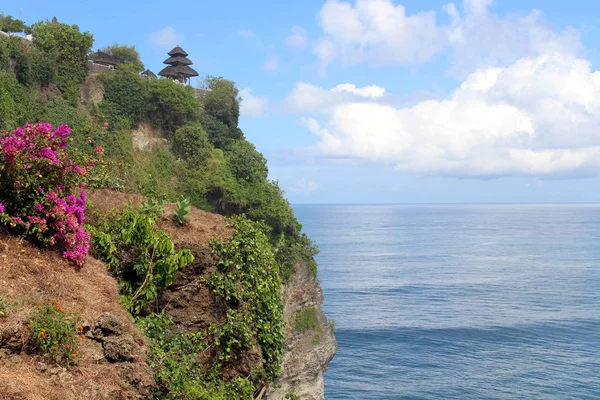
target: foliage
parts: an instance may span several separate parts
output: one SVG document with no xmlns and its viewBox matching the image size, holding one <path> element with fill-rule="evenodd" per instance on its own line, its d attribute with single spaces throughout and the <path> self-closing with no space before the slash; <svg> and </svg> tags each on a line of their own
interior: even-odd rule
<svg viewBox="0 0 600 400">
<path fill-rule="evenodd" d="M 286 400 L 301 400 L 301 398 L 297 395 L 296 395 L 294 390 L 289 390 L 286 394 L 284 398 Z"/>
<path fill-rule="evenodd" d="M 74 104 L 77 100 L 79 91 L 79 87 L 86 75 L 88 56 L 93 43 L 93 36 L 89 33 L 80 31 L 78 25 L 70 25 L 54 22 L 37 22 L 33 26 L 34 43 L 36 47 L 55 60 L 58 71 L 58 75 L 55 82 L 65 98 Z"/>
<path fill-rule="evenodd" d="M 136 319 L 137 326 L 150 338 L 151 348 L 151 355 L 148 361 L 155 371 L 160 390 L 153 398 L 160 399 L 234 400 L 253 400 L 254 386 L 249 378 L 237 378 L 225 383 L 219 375 L 220 363 L 210 366 L 199 366 L 197 360 L 197 355 L 207 350 L 211 346 L 206 332 L 180 332 L 176 333 L 172 331 L 172 320 L 163 313 L 159 313 Z"/>
<path fill-rule="evenodd" d="M 121 45 L 115 44 L 106 47 L 101 50 L 105 53 L 110 55 L 119 61 L 120 64 L 117 65 L 117 69 L 123 70 L 125 71 L 138 73 L 144 71 L 144 65 L 141 60 L 140 54 L 135 47 L 135 45 L 131 46 Z"/>
<path fill-rule="evenodd" d="M 137 125 L 138 121 L 143 117 L 145 109 L 144 94 L 144 87 L 142 81 L 137 74 L 121 72 L 115 73 L 106 73 L 102 75 L 102 81 L 104 84 L 104 97 L 103 101 L 100 105 L 100 109 L 104 113 L 105 119 L 111 123 L 115 123 L 120 118 L 128 118 L 132 127 Z"/>
<path fill-rule="evenodd" d="M 265 182 L 268 174 L 268 170 L 264 156 L 256 150 L 255 146 L 246 140 L 236 140 L 227 154 L 228 163 L 234 176 L 238 181 L 251 182 Z"/>
<path fill-rule="evenodd" d="M 183 225 L 186 219 L 189 218 L 191 209 L 190 200 L 187 198 L 183 198 L 177 202 L 177 207 L 174 213 L 173 217 L 174 221 L 180 225 Z"/>
<path fill-rule="evenodd" d="M 240 91 L 235 87 L 235 83 L 220 77 L 209 77 L 205 78 L 204 87 L 210 90 L 207 94 L 203 102 L 204 111 L 209 115 L 231 128 L 237 128 L 240 113 L 238 96 Z"/>
<path fill-rule="evenodd" d="M 211 153 L 212 147 L 207 134 L 200 123 L 195 122 L 193 123 L 189 123 L 177 130 L 173 138 L 173 150 L 182 157 L 198 166 L 203 165 Z"/>
<path fill-rule="evenodd" d="M 41 352 L 45 356 L 59 363 L 71 364 L 77 361 L 77 334 L 81 333 L 81 329 L 77 327 L 77 317 L 64 311 L 63 307 L 57 301 L 50 304 L 40 305 L 31 320 L 28 326 L 29 331 L 32 337 L 35 348 Z"/>
<path fill-rule="evenodd" d="M 234 140 L 240 139 L 244 136 L 239 128 L 231 128 L 214 117 L 203 112 L 200 115 L 200 123 L 206 131 L 211 144 L 216 148 L 226 150 L 230 148 Z"/>
<path fill-rule="evenodd" d="M 12 32 L 17 33 L 24 32 L 27 34 L 31 34 L 31 28 L 22 21 L 23 20 L 16 19 L 11 16 L 6 16 L 2 13 L 0 13 L 0 31 L 7 32 Z"/>
<path fill-rule="evenodd" d="M 70 128 L 64 124 L 54 131 L 49 123 L 38 123 L 34 125 L 27 125 L 12 132 L 6 132 L 0 135 L 0 223 L 14 231 L 20 232 L 42 245 L 60 248 L 62 256 L 81 266 L 88 252 L 89 233 L 84 230 L 83 225 L 86 200 L 82 182 L 93 162 L 83 166 L 73 162 L 66 150 Z"/>
<path fill-rule="evenodd" d="M 313 306 L 308 306 L 301 309 L 295 317 L 294 326 L 294 330 L 298 332 L 304 332 L 308 330 L 315 330 L 319 328 L 320 324 L 317 313 L 317 309 Z"/>
<path fill-rule="evenodd" d="M 262 349 L 263 365 L 267 379 L 273 379 L 279 375 L 279 364 L 282 353 L 282 341 L 284 336 L 283 321 L 283 308 L 280 295 L 281 285 L 274 257 L 268 239 L 263 233 L 259 224 L 250 221 L 242 215 L 231 220 L 234 230 L 234 236 L 230 242 L 218 241 L 211 242 L 213 253 L 219 258 L 218 269 L 209 283 L 215 294 L 223 298 L 229 306 L 226 323 L 214 329 L 214 333 L 223 353 L 223 358 L 227 360 L 230 354 L 251 347 L 254 336 Z"/>
<path fill-rule="evenodd" d="M 193 260 L 193 254 L 187 249 L 177 251 L 168 234 L 157 228 L 156 223 L 159 214 L 153 211 L 155 207 L 147 204 L 138 210 L 134 209 L 130 202 L 128 207 L 121 214 L 102 223 L 97 227 L 90 228 L 95 249 L 99 258 L 106 262 L 109 268 L 118 278 L 120 283 L 122 298 L 125 305 L 132 314 L 137 315 L 146 311 L 148 305 L 157 299 L 160 290 L 174 283 L 176 271 L 190 264 Z"/>
<path fill-rule="evenodd" d="M 200 108 L 198 100 L 195 97 L 192 87 L 179 85 L 167 79 L 153 79 L 146 82 L 145 100 L 147 109 L 147 119 L 155 126 L 159 126 L 167 137 L 172 137 L 176 130 L 189 122 L 199 121 Z"/>
</svg>

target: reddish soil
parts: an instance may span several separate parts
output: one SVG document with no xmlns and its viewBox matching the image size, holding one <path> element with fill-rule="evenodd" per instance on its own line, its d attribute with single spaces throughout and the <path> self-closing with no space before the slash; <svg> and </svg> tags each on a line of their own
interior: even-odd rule
<svg viewBox="0 0 600 400">
<path fill-rule="evenodd" d="M 53 400 L 93 398 L 98 399 L 122 399 L 145 398 L 147 385 L 153 385 L 153 376 L 146 362 L 147 345 L 144 338 L 133 325 L 128 314 L 120 304 L 116 282 L 108 274 L 102 263 L 89 257 L 79 271 L 56 252 L 40 249 L 27 242 L 6 234 L 0 234 L 0 294 L 9 305 L 6 315 L 0 318 L 0 398 L 17 399 L 44 399 Z M 60 301 L 66 311 L 76 314 L 83 325 L 92 324 L 102 313 L 108 313 L 122 323 L 124 333 L 134 339 L 137 350 L 134 363 L 109 363 L 104 357 L 101 343 L 93 340 L 82 340 L 77 348 L 78 363 L 75 367 L 65 368 L 50 364 L 47 360 L 31 351 L 31 339 L 26 327 L 31 316 L 37 306 L 52 301 Z"/>
</svg>

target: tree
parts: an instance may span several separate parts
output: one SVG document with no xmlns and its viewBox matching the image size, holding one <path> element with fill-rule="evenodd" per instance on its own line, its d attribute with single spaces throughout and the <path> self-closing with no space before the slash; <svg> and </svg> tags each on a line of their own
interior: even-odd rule
<svg viewBox="0 0 600 400">
<path fill-rule="evenodd" d="M 239 91 L 236 87 L 234 82 L 225 79 L 221 77 L 209 77 L 205 78 L 204 87 L 210 90 L 203 101 L 204 111 L 209 115 L 231 128 L 237 128 L 240 114 L 239 105 Z"/>
<path fill-rule="evenodd" d="M 78 25 L 69 25 L 62 23 L 51 23 L 47 21 L 33 24 L 34 43 L 37 48 L 55 60 L 58 71 L 58 75 L 56 81 L 57 86 L 63 94 L 71 103 L 75 104 L 77 100 L 80 85 L 86 76 L 88 56 L 94 40 L 92 34 L 80 31 Z"/>
<path fill-rule="evenodd" d="M 139 73 L 145 69 L 144 65 L 141 60 L 139 52 L 136 50 L 135 45 L 131 46 L 121 45 L 116 44 L 105 47 L 101 51 L 110 55 L 119 61 L 120 63 L 117 67 L 117 69 L 127 70 L 126 71 Z"/>
<path fill-rule="evenodd" d="M 238 181 L 242 181 L 254 183 L 258 183 L 266 181 L 268 174 L 268 169 L 266 164 L 266 160 L 262 154 L 256 150 L 255 146 L 246 140 L 238 140 L 233 143 L 230 150 L 226 154 L 232 172 L 234 176 Z"/>
<path fill-rule="evenodd" d="M 24 32 L 29 35 L 32 31 L 31 28 L 27 25 L 21 20 L 15 19 L 11 16 L 6 16 L 0 12 L 0 30 L 4 32 L 12 32 L 17 33 Z"/>
<path fill-rule="evenodd" d="M 183 126 L 189 122 L 198 121 L 200 116 L 200 105 L 191 87 L 179 85 L 167 79 L 153 79 L 147 82 L 146 97 L 145 101 L 147 108 L 148 119 L 156 126 L 160 126 L 168 137 L 172 136 L 178 128 Z"/>
</svg>

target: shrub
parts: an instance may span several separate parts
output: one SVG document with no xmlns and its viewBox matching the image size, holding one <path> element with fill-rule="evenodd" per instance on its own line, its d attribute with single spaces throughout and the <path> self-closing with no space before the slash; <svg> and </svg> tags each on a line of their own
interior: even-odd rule
<svg viewBox="0 0 600 400">
<path fill-rule="evenodd" d="M 86 200 L 82 181 L 92 164 L 85 166 L 74 163 L 65 149 L 67 145 L 70 128 L 64 124 L 55 130 L 48 123 L 38 123 L 34 125 L 27 125 L 12 132 L 6 132 L 0 135 L 0 224 L 21 233 L 42 245 L 59 248 L 62 252 L 63 257 L 72 261 L 78 266 L 82 264 L 88 252 L 89 235 L 83 227 Z"/>
<path fill-rule="evenodd" d="M 234 177 L 239 181 L 252 182 L 265 182 L 268 175 L 268 169 L 266 164 L 266 160 L 262 154 L 256 150 L 255 146 L 246 140 L 236 140 L 227 153 L 227 159 Z"/>
<path fill-rule="evenodd" d="M 220 326 L 215 328 L 213 332 L 222 350 L 224 359 L 228 359 L 230 354 L 251 347 L 254 336 L 262 349 L 263 365 L 267 379 L 275 379 L 280 371 L 280 360 L 282 353 L 282 343 L 284 335 L 283 318 L 283 307 L 280 295 L 281 285 L 274 257 L 268 240 L 259 224 L 251 221 L 242 216 L 231 219 L 234 229 L 234 236 L 229 242 L 219 241 L 211 241 L 212 251 L 219 259 L 218 268 L 209 284 L 215 294 L 223 298 L 229 307 L 226 322 Z"/>
<path fill-rule="evenodd" d="M 113 123 L 122 117 L 129 118 L 131 126 L 135 126 L 142 117 L 145 109 L 144 98 L 144 88 L 142 80 L 137 74 L 121 72 L 115 73 L 107 73 L 102 75 L 102 80 L 105 89 L 103 102 L 100 104 L 100 108 L 109 122 Z"/>
<path fill-rule="evenodd" d="M 154 79 L 146 82 L 146 92 L 147 118 L 156 126 L 160 126 L 167 137 L 171 137 L 179 127 L 181 127 L 190 122 L 198 121 L 200 113 L 200 105 L 191 87 L 179 85 L 169 80 L 163 79 Z"/>
<path fill-rule="evenodd" d="M 135 47 L 135 45 L 131 46 L 121 45 L 115 44 L 106 47 L 102 49 L 103 52 L 108 54 L 112 56 L 117 59 L 121 63 L 117 65 L 117 69 L 129 71 L 138 73 L 144 70 L 144 65 L 141 61 L 139 53 Z"/>
<path fill-rule="evenodd" d="M 112 218 L 91 229 L 95 250 L 99 258 L 106 262 L 109 268 L 119 279 L 123 303 L 132 314 L 137 315 L 144 313 L 149 305 L 158 298 L 159 290 L 171 285 L 174 281 L 177 270 L 186 266 L 193 262 L 193 254 L 187 249 L 177 251 L 168 234 L 156 227 L 157 213 L 152 211 L 153 207 L 146 205 L 137 210 L 130 205 L 117 218 Z"/>
<path fill-rule="evenodd" d="M 177 207 L 174 213 L 173 217 L 174 221 L 180 225 L 183 225 L 186 219 L 189 218 L 191 208 L 190 204 L 190 200 L 187 198 L 183 198 L 177 202 Z"/>
<path fill-rule="evenodd" d="M 77 320 L 75 316 L 65 312 L 62 306 L 55 301 L 50 304 L 40 305 L 37 311 L 31 320 L 28 326 L 35 348 L 45 356 L 56 362 L 70 364 L 76 362 L 77 358 L 76 345 L 77 347 L 77 334 L 82 332 L 77 327 Z"/>
<path fill-rule="evenodd" d="M 208 350 L 213 344 L 207 340 L 209 336 L 207 332 L 173 332 L 172 328 L 173 324 L 172 319 L 162 312 L 135 319 L 138 326 L 150 339 L 151 351 L 149 363 L 154 370 L 160 393 L 155 394 L 154 398 L 169 399 L 226 400 L 253 400 L 254 386 L 251 377 L 240 377 L 226 381 L 219 374 L 220 363 L 199 365 L 197 355 Z"/>
<path fill-rule="evenodd" d="M 298 313 L 295 318 L 294 327 L 295 331 L 300 332 L 304 332 L 308 330 L 315 330 L 319 328 L 320 324 L 317 313 L 317 309 L 313 306 L 308 306 L 301 309 Z"/>
<path fill-rule="evenodd" d="M 79 92 L 79 87 L 86 75 L 87 69 L 88 54 L 93 44 L 93 36 L 89 33 L 80 31 L 78 25 L 69 25 L 61 23 L 52 23 L 48 21 L 35 23 L 32 27 L 35 39 L 33 44 L 47 55 L 52 55 L 55 61 L 58 72 L 56 79 L 56 84 L 67 100 L 74 104 L 76 103 Z"/>
</svg>

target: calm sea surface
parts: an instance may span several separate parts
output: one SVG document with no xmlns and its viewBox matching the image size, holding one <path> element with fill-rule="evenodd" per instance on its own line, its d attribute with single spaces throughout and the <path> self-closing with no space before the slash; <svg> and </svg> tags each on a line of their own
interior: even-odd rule
<svg viewBox="0 0 600 400">
<path fill-rule="evenodd" d="M 600 206 L 562 205 L 477 205 L 428 206 L 383 205 L 379 206 L 294 206 L 296 214 L 308 235 L 318 243 L 321 252 L 317 258 L 325 297 L 325 313 L 335 321 L 339 351 L 325 376 L 326 399 L 600 399 Z"/>
</svg>

